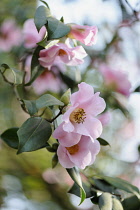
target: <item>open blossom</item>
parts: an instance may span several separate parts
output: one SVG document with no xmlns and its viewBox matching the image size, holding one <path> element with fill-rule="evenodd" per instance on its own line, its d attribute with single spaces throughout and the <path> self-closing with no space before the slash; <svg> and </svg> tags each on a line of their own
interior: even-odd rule
<svg viewBox="0 0 140 210">
<path fill-rule="evenodd" d="M 106 86 L 112 89 L 112 91 L 115 91 L 120 93 L 123 94 L 123 95 L 128 97 L 130 94 L 131 83 L 130 82 L 128 79 L 127 74 L 119 70 L 114 70 L 109 67 L 105 65 L 103 66 L 101 66 L 100 71 L 102 73 L 104 80 Z"/>
<path fill-rule="evenodd" d="M 17 46 L 21 44 L 21 31 L 17 25 L 16 24 L 14 20 L 5 20 L 1 26 L 0 29 L 0 51 L 3 51 L 7 52 L 11 50 L 13 48 L 11 47 Z"/>
<path fill-rule="evenodd" d="M 52 46 L 47 49 L 44 49 L 40 51 L 39 55 L 39 59 L 40 65 L 41 65 L 46 68 L 50 68 L 53 64 L 55 62 L 68 64 L 67 65 L 73 66 L 81 64 L 84 62 L 83 58 L 87 56 L 87 54 L 82 46 L 79 46 L 71 48 L 66 45 L 67 44 L 61 43 L 59 43 Z"/>
<path fill-rule="evenodd" d="M 36 43 L 40 42 L 44 37 L 46 33 L 46 29 L 45 26 L 42 27 L 39 32 L 38 32 L 34 23 L 34 20 L 33 19 L 29 19 L 25 21 L 23 28 L 24 42 L 24 46 L 27 48 L 33 48 L 37 46 Z"/>
<path fill-rule="evenodd" d="M 79 89 L 80 90 L 76 92 L 71 95 L 70 100 L 71 104 L 68 108 L 66 112 L 64 113 L 63 118 L 62 118 L 64 122 L 63 126 L 63 130 L 67 132 L 72 132 L 87 136 L 90 136 L 91 139 L 95 139 L 99 137 L 101 135 L 102 131 L 102 125 L 100 121 L 96 118 L 95 117 L 102 112 L 105 108 L 105 102 L 103 98 L 99 97 L 99 92 L 98 92 L 94 94 L 94 92 L 93 87 L 89 85 L 84 82 L 83 82 L 78 85 Z"/>
<path fill-rule="evenodd" d="M 79 168 L 83 169 L 87 166 L 93 164 L 93 163 L 95 160 L 97 154 L 99 153 L 100 149 L 100 145 L 98 141 L 96 139 L 93 143 L 90 138 L 91 137 L 85 136 L 81 136 L 80 141 L 76 144 L 72 146 L 68 147 L 66 147 L 61 144 L 59 146 L 57 152 L 58 158 L 61 165 L 65 168 L 71 168 L 75 166 L 79 167 Z M 79 136 L 78 139 L 79 141 Z M 76 139 L 76 136 L 75 137 Z"/>
<path fill-rule="evenodd" d="M 79 41 L 88 46 L 90 46 L 96 43 L 97 38 L 97 34 L 98 30 L 96 26 L 86 26 L 88 25 L 82 26 L 74 24 L 70 24 L 71 30 L 70 32 L 67 36 L 72 39 L 75 39 Z"/>
</svg>

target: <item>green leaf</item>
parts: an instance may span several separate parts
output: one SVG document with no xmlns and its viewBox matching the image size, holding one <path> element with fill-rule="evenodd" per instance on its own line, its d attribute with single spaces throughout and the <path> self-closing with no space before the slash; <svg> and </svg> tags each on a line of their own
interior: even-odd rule
<svg viewBox="0 0 140 210">
<path fill-rule="evenodd" d="M 140 201 L 136 196 L 132 196 L 130 197 L 129 197 L 123 200 L 122 203 L 124 210 L 139 210 L 140 208 Z"/>
<path fill-rule="evenodd" d="M 44 6 L 39 6 L 36 11 L 34 19 L 35 24 L 38 31 L 40 30 L 42 26 L 44 26 L 47 22 L 48 17 L 51 16 L 50 10 L 46 7 Z"/>
<path fill-rule="evenodd" d="M 110 146 L 110 145 L 107 141 L 102 138 L 100 138 L 100 137 L 96 139 L 99 141 L 100 145 L 105 146 Z"/>
<path fill-rule="evenodd" d="M 36 100 L 36 105 L 37 109 L 43 108 L 44 107 L 57 105 L 60 106 L 64 106 L 64 103 L 60 101 L 53 96 L 49 94 L 45 94 L 43 95 L 39 98 Z"/>
<path fill-rule="evenodd" d="M 120 201 L 114 197 L 112 200 L 113 204 L 112 210 L 124 210 L 122 205 Z"/>
<path fill-rule="evenodd" d="M 115 187 L 109 184 L 105 181 L 100 179 L 94 179 L 93 178 L 94 182 L 93 186 L 95 187 L 101 191 L 105 192 L 114 193 L 115 191 Z"/>
<path fill-rule="evenodd" d="M 2 73 L 6 78 L 9 82 L 14 84 L 17 85 L 22 84 L 24 73 L 24 72 L 18 70 L 10 67 L 6 64 L 2 64 L 0 68 L 0 69 Z M 4 74 L 8 72 L 9 69 L 13 76 L 14 77 L 9 79 L 7 78 L 8 76 L 9 75 L 5 76 Z"/>
<path fill-rule="evenodd" d="M 19 142 L 17 134 L 17 132 L 19 128 L 15 127 L 16 128 L 11 128 L 5 131 L 1 134 L 1 139 L 9 146 L 15 149 L 18 149 Z"/>
<path fill-rule="evenodd" d="M 48 17 L 47 20 L 48 20 L 47 24 L 48 40 L 54 39 L 58 39 L 67 35 L 70 31 L 70 26 L 66 25 L 60 21 L 53 17 Z"/>
<path fill-rule="evenodd" d="M 48 4 L 46 4 L 48 3 L 42 0 L 39 0 L 46 5 L 48 9 L 50 9 Z"/>
<path fill-rule="evenodd" d="M 37 150 L 41 148 L 46 147 L 46 143 L 49 139 L 51 135 L 52 131 L 50 123 L 40 117 L 32 117 L 28 119 L 27 119 L 19 129 L 17 133 L 19 138 L 19 145 L 18 154 L 22 153 L 23 152 L 27 152 Z"/>
<path fill-rule="evenodd" d="M 105 193 L 107 192 L 103 193 L 102 194 L 99 198 L 99 206 L 100 210 L 112 210 L 112 195 L 109 193 Z"/>
<path fill-rule="evenodd" d="M 54 168 L 58 163 L 58 157 L 56 153 L 55 153 L 52 159 L 52 168 Z"/>
<path fill-rule="evenodd" d="M 59 72 L 60 76 L 63 81 L 68 87 L 72 89 L 76 86 L 77 86 L 76 82 L 68 76 L 64 74 L 61 72 L 60 73 Z"/>
<path fill-rule="evenodd" d="M 38 111 L 36 107 L 36 101 L 34 100 L 22 100 L 24 104 L 26 109 L 31 116 L 33 115 Z"/>
<path fill-rule="evenodd" d="M 70 176 L 73 180 L 80 188 L 80 194 L 81 200 L 79 205 L 85 200 L 86 196 L 85 190 L 84 189 L 82 185 L 82 181 L 79 173 L 75 167 L 73 168 L 67 169 L 67 173 L 68 172 Z"/>
<path fill-rule="evenodd" d="M 69 88 L 62 96 L 60 100 L 65 104 L 63 105 L 68 105 L 70 102 L 71 90 Z"/>
<path fill-rule="evenodd" d="M 140 194 L 139 190 L 136 186 L 132 185 L 128 182 L 119 178 L 115 178 L 106 176 L 102 176 L 103 179 L 110 184 L 117 188 L 125 191 L 129 193 L 133 193 L 135 195 L 140 199 Z"/>
<path fill-rule="evenodd" d="M 33 55 L 31 63 L 31 76 L 30 81 L 24 86 L 28 86 L 31 85 L 36 78 L 43 73 L 44 69 L 45 71 L 44 67 L 40 66 L 39 59 L 38 61 L 39 55 L 40 50 L 45 49 L 41 46 L 38 46 L 35 50 L 33 54 Z"/>
<path fill-rule="evenodd" d="M 81 196 L 80 193 L 80 188 L 79 187 L 75 182 L 72 187 L 69 189 L 68 193 L 74 194 L 75 195 L 79 197 Z M 93 196 L 94 195 L 96 194 L 92 192 L 91 194 L 91 186 L 87 186 L 87 185 L 83 183 L 84 184 L 82 184 L 84 189 L 86 193 L 86 198 L 89 198 Z"/>
</svg>

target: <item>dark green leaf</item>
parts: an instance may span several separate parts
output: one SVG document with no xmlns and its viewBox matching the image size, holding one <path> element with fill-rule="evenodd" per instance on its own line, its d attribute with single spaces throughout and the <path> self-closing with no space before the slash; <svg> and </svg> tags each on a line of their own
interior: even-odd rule
<svg viewBox="0 0 140 210">
<path fill-rule="evenodd" d="M 140 92 L 140 86 L 139 86 L 132 92 Z"/>
<path fill-rule="evenodd" d="M 80 188 L 79 187 L 75 182 L 68 192 L 69 193 L 73 194 L 79 197 L 80 197 Z M 86 198 L 92 197 L 94 195 L 92 194 L 96 195 L 94 194 L 96 193 L 91 193 L 91 189 L 89 185 L 88 187 L 87 185 L 83 183 L 83 187 L 86 193 Z"/>
<path fill-rule="evenodd" d="M 112 195 L 109 193 L 102 193 L 102 194 L 99 198 L 99 206 L 100 210 L 112 210 Z"/>
<path fill-rule="evenodd" d="M 91 202 L 94 204 L 98 204 L 99 200 L 99 197 L 95 196 L 92 198 L 91 197 Z"/>
<path fill-rule="evenodd" d="M 113 204 L 113 206 L 112 210 L 123 210 L 123 207 L 120 201 L 114 197 L 112 200 Z"/>
<path fill-rule="evenodd" d="M 77 85 L 75 81 L 68 76 L 64 74 L 61 72 L 60 71 L 60 76 L 63 81 L 68 87 L 72 89 Z"/>
<path fill-rule="evenodd" d="M 43 108 L 44 107 L 58 105 L 59 106 L 63 106 L 64 104 L 64 103 L 60 101 L 53 96 L 49 94 L 44 94 L 46 95 L 43 95 L 39 98 L 36 100 L 36 105 L 37 109 Z"/>
<path fill-rule="evenodd" d="M 107 141 L 102 138 L 98 137 L 100 138 L 97 138 L 97 139 L 102 146 L 109 146 L 107 145 L 111 146 L 110 145 Z"/>
<path fill-rule="evenodd" d="M 48 4 L 46 4 L 48 3 L 42 0 L 40 0 L 41 2 L 45 4 L 48 8 L 49 9 L 50 9 Z"/>
<path fill-rule="evenodd" d="M 66 25 L 60 21 L 53 17 L 48 17 L 47 20 L 48 21 L 47 24 L 48 40 L 54 39 L 58 39 L 67 35 L 70 31 L 70 26 Z"/>
<path fill-rule="evenodd" d="M 73 168 L 67 169 L 67 173 L 68 172 L 70 176 L 73 180 L 80 188 L 80 194 L 81 200 L 79 205 L 85 200 L 86 196 L 85 190 L 84 189 L 82 185 L 82 181 L 79 173 L 75 167 Z"/>
<path fill-rule="evenodd" d="M 115 187 L 109 184 L 105 181 L 100 179 L 94 179 L 94 183 L 93 186 L 97 188 L 99 190 L 105 192 L 114 193 L 115 191 Z"/>
<path fill-rule="evenodd" d="M 47 7 L 43 6 L 39 6 L 36 11 L 34 19 L 35 24 L 38 31 L 40 30 L 42 26 L 44 26 L 47 22 L 48 17 L 51 16 L 50 11 Z"/>
<path fill-rule="evenodd" d="M 127 192 L 132 193 L 138 197 L 139 198 L 140 198 L 140 194 L 139 190 L 136 186 L 132 185 L 128 182 L 119 178 L 115 178 L 106 176 L 102 176 L 103 179 L 110 184 L 119 189 L 123 190 Z"/>
<path fill-rule="evenodd" d="M 54 168 L 58 163 L 58 158 L 57 154 L 54 154 L 53 158 L 52 159 L 52 168 Z"/>
<path fill-rule="evenodd" d="M 21 100 L 23 101 L 28 112 L 31 116 L 33 115 L 38 111 L 36 107 L 36 101 L 32 100 Z"/>
<path fill-rule="evenodd" d="M 9 146 L 15 149 L 18 149 L 19 142 L 17 134 L 17 132 L 19 128 L 14 127 L 16 128 L 11 128 L 5 131 L 1 134 L 1 139 Z"/>
<path fill-rule="evenodd" d="M 136 196 L 133 196 L 129 197 L 123 200 L 122 203 L 124 210 L 140 210 L 140 201 Z"/>
<path fill-rule="evenodd" d="M 30 81 L 24 86 L 28 86 L 31 85 L 36 78 L 43 73 L 44 69 L 45 71 L 44 67 L 40 66 L 38 58 L 39 58 L 39 54 L 40 50 L 44 49 L 43 47 L 39 46 L 35 49 L 35 50 L 33 54 L 32 60 L 31 63 L 31 76 Z"/>
<path fill-rule="evenodd" d="M 52 131 L 50 123 L 49 123 L 44 119 L 43 119 L 40 117 L 32 117 L 26 120 L 20 128 L 17 133 L 19 138 L 19 145 L 18 154 L 23 152 L 27 152 L 37 150 L 41 148 L 46 147 L 46 143 L 49 139 L 51 135 Z"/>
</svg>

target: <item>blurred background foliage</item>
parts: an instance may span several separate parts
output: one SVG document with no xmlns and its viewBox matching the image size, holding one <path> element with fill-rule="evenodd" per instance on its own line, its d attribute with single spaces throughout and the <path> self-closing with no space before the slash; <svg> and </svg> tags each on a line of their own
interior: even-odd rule
<svg viewBox="0 0 140 210">
<path fill-rule="evenodd" d="M 24 153 L 17 156 L 15 150 L 10 148 L 2 142 L 0 142 L 0 206 L 1 210 L 51 210 L 55 209 L 59 210 L 90 209 L 98 210 L 98 207 L 92 204 L 88 200 L 78 208 L 79 198 L 72 196 L 66 193 L 73 182 L 65 170 L 59 164 L 53 171 L 51 162 L 53 154 L 44 149 L 39 150 L 31 153 Z M 140 33 L 137 29 L 140 25 L 138 21 L 139 11 L 139 6 L 131 8 L 126 1 L 103 1 L 104 4 L 108 3 L 117 5 L 116 9 L 118 9 L 119 13 L 117 21 L 112 23 L 107 19 L 100 22 L 93 20 L 85 15 L 80 24 L 91 24 L 92 20 L 99 28 L 99 40 L 103 39 L 102 44 L 98 42 L 94 49 L 88 48 L 86 49 L 90 56 L 90 58 L 82 70 L 82 76 L 83 80 L 93 85 L 96 90 L 99 90 L 102 83 L 102 78 L 96 70 L 96 63 L 108 62 L 113 54 L 117 56 L 123 57 L 122 61 L 134 68 L 139 69 L 138 39 Z M 111 145 L 111 147 L 102 147 L 95 164 L 84 171 L 85 174 L 101 173 L 110 176 L 118 176 L 127 180 L 139 187 L 140 187 L 140 181 L 139 154 L 137 148 L 140 142 L 140 135 L 135 135 L 134 121 L 136 113 L 132 104 L 125 103 L 130 113 L 131 117 L 127 118 L 124 114 L 123 109 L 113 107 L 111 111 L 111 122 L 104 128 L 103 136 Z M 13 91 L 9 85 L 3 81 L 0 75 L 0 130 L 1 134 L 5 130 L 11 127 L 20 127 L 24 121 L 28 118 L 27 114 L 23 112 L 17 100 Z M 15 19 L 17 24 L 21 29 L 25 20 L 29 18 L 33 18 L 37 4 L 35 0 L 0 0 L 0 25 L 6 19 Z M 0 64 L 5 63 L 18 69 L 21 67 L 19 63 L 20 59 L 26 50 L 22 46 L 13 48 L 10 52 L 0 52 Z M 78 1 L 74 0 L 72 1 L 68 0 L 66 1 L 61 1 L 66 7 L 75 6 Z M 139 72 L 134 76 L 133 90 L 139 86 L 140 81 L 137 77 Z M 38 96 L 31 90 L 27 96 L 25 92 L 25 98 L 34 98 Z M 119 24 L 129 25 L 123 30 L 117 28 Z M 136 142 L 133 151 L 130 149 L 131 145 L 130 141 Z M 68 87 L 72 80 L 63 79 Z M 50 8 L 58 9 L 59 3 L 57 2 L 55 6 Z M 69 71 L 66 75 L 73 79 L 73 77 Z M 132 65 L 132 58 L 135 58 L 135 65 Z M 125 52 L 131 50 L 131 55 Z M 60 93 L 54 95 L 60 98 Z M 108 7 L 106 12 L 111 12 Z M 64 9 L 60 12 L 63 16 Z M 130 143 L 130 147 L 124 147 Z M 78 77 L 76 73 L 74 79 Z M 129 159 L 129 154 L 133 158 Z M 111 61 L 114 62 L 115 58 Z M 73 85 L 73 89 L 76 87 Z"/>
</svg>

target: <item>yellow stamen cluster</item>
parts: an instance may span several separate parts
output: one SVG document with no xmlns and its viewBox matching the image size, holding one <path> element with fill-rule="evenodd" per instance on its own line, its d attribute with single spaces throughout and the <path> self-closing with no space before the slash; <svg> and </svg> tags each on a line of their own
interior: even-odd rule
<svg viewBox="0 0 140 210">
<path fill-rule="evenodd" d="M 83 123 L 86 118 L 86 114 L 83 108 L 77 108 L 71 113 L 70 118 L 70 120 L 73 122 L 79 123 L 77 124 Z"/>
<path fill-rule="evenodd" d="M 74 155 L 75 154 L 79 151 L 79 145 L 77 144 L 75 145 L 70 147 L 66 147 L 66 148 L 70 154 L 70 155 Z"/>
</svg>

